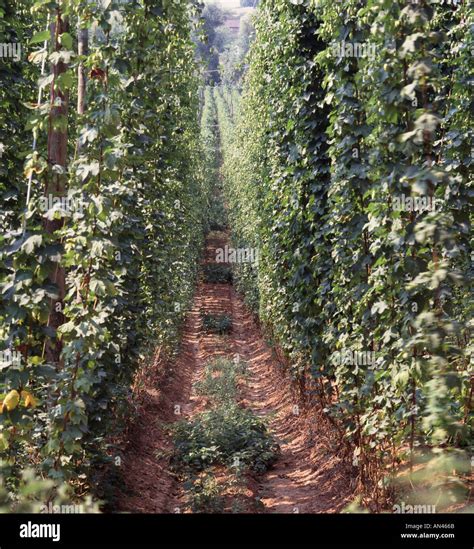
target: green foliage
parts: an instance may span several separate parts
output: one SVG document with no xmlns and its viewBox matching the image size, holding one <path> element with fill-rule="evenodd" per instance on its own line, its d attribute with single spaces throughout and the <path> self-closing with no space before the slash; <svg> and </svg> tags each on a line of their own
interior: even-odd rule
<svg viewBox="0 0 474 549">
<path fill-rule="evenodd" d="M 207 396 L 211 400 L 212 408 L 199 414 L 190 421 L 182 421 L 172 427 L 175 445 L 175 450 L 172 461 L 175 468 L 189 472 L 200 471 L 215 465 L 222 465 L 242 471 L 248 469 L 258 473 L 264 472 L 276 458 L 279 447 L 268 433 L 265 423 L 248 409 L 239 407 L 236 401 L 238 379 L 242 376 L 246 369 L 244 363 L 237 363 L 228 359 L 220 358 L 206 364 L 204 379 L 195 386 L 198 394 Z"/>
<path fill-rule="evenodd" d="M 227 488 L 228 483 L 224 486 L 218 482 L 215 475 L 211 472 L 202 472 L 193 482 L 189 481 L 184 485 L 188 490 L 188 499 L 190 502 L 190 506 L 193 513 L 199 512 L 204 513 L 223 513 L 225 509 L 225 497 L 223 494 L 224 489 Z"/>
<path fill-rule="evenodd" d="M 228 334 L 232 332 L 232 318 L 229 316 L 224 314 L 222 315 L 210 314 L 202 313 L 202 322 L 203 328 L 206 332 L 211 333 L 222 335 Z"/>
<path fill-rule="evenodd" d="M 0 1 L 0 43 L 21 43 L 21 59 L 1 59 L 0 118 L 0 353 L 0 454 L 8 464 L 6 505 L 24 497 L 22 472 L 34 464 L 37 473 L 58 483 L 44 488 L 57 493 L 62 482 L 75 480 L 83 492 L 94 464 L 110 460 L 108 438 L 117 434 L 130 410 L 130 384 L 138 364 L 159 347 L 173 354 L 193 289 L 205 231 L 232 228 L 232 246 L 259 250 L 259 264 L 204 266 L 205 282 L 235 282 L 288 357 L 293 375 L 316 392 L 321 404 L 350 445 L 364 485 L 373 487 L 377 503 L 385 498 L 385 469 L 416 454 L 416 448 L 448 449 L 463 454 L 472 439 L 472 376 L 470 328 L 471 227 L 473 107 L 472 90 L 473 12 L 468 3 L 345 0 L 262 0 L 258 11 L 253 44 L 253 22 L 244 25 L 234 58 L 221 27 L 225 14 L 208 5 L 203 19 L 210 42 L 199 41 L 200 56 L 217 69 L 221 51 L 224 68 L 223 87 L 204 88 L 196 76 L 194 24 L 200 15 L 198 1 L 104 2 L 24 0 Z M 179 462 L 199 468 L 207 464 L 228 464 L 238 456 L 249 467 L 262 471 L 273 458 L 274 446 L 260 420 L 235 405 L 237 371 L 221 364 L 219 376 L 210 366 L 199 389 L 215 402 L 227 403 L 181 426 Z M 401 196 L 436 200 L 436 209 L 409 211 L 394 207 Z M 370 57 L 340 57 L 333 52 L 335 43 L 371 45 Z M 229 317 L 203 317 L 204 329 L 225 334 L 233 326 Z M 76 111 L 79 70 L 88 76 L 83 114 Z M 346 351 L 370 353 L 373 358 L 361 364 L 333 358 Z M 78 27 L 88 32 L 88 52 L 77 55 Z M 227 85 L 239 83 L 246 63 L 250 63 L 242 95 Z M 60 142 L 63 161 L 51 158 L 51 146 Z M 203 479 L 202 498 L 214 493 L 215 485 Z M 46 29 L 48 18 L 59 30 L 55 41 Z M 43 89 L 42 103 L 36 106 L 38 88 Z"/>
<path fill-rule="evenodd" d="M 246 374 L 246 363 L 240 361 L 238 362 L 223 358 L 219 358 L 206 365 L 203 379 L 197 383 L 195 387 L 198 394 L 203 395 L 210 399 L 214 404 L 224 403 L 227 401 L 231 401 L 236 399 L 238 395 L 238 379 Z"/>
<path fill-rule="evenodd" d="M 171 462 L 175 470 L 186 478 L 185 485 L 192 510 L 200 512 L 223 512 L 226 504 L 226 494 L 232 493 L 232 508 L 234 512 L 240 512 L 238 494 L 244 475 L 250 472 L 260 474 L 266 471 L 277 458 L 279 451 L 279 446 L 267 430 L 265 422 L 247 409 L 237 405 L 239 379 L 246 374 L 247 367 L 245 362 L 219 357 L 206 364 L 203 379 L 195 385 L 196 393 L 208 399 L 211 409 L 201 413 L 189 420 L 179 422 L 171 427 L 174 440 L 174 450 Z"/>
<path fill-rule="evenodd" d="M 95 463 L 109 460 L 109 438 L 119 433 L 130 410 L 131 382 L 139 361 L 151 355 L 157 346 L 171 353 L 176 347 L 180 327 L 193 292 L 203 242 L 206 206 L 208 198 L 200 138 L 198 85 L 191 33 L 197 2 L 118 2 L 87 3 L 78 0 L 46 3 L 32 1 L 18 2 L 18 20 L 11 10 L 0 9 L 0 30 L 18 35 L 24 45 L 35 32 L 45 32 L 48 12 L 54 24 L 69 18 L 69 29 L 44 53 L 39 49 L 31 54 L 36 65 L 47 55 L 46 74 L 38 85 L 69 95 L 68 114 L 58 115 L 45 92 L 41 106 L 32 110 L 27 127 L 37 135 L 38 151 L 26 159 L 25 173 L 32 176 L 33 188 L 24 235 L 19 211 L 24 209 L 26 188 L 20 171 L 30 139 L 23 133 L 26 117 L 23 105 L 36 102 L 37 65 L 20 72 L 22 65 L 1 65 L 19 85 L 0 90 L 0 118 L 8 120 L 11 143 L 7 158 L 9 181 L 0 173 L 0 192 L 9 194 L 2 201 L 0 252 L 1 262 L 0 351 L 11 351 L 0 370 L 0 394 L 27 389 L 38 402 L 38 407 L 20 407 L 0 415 L 1 453 L 13 463 L 11 475 L 19 477 L 22 469 L 34 463 L 42 474 L 59 481 L 83 478 L 84 485 Z M 51 165 L 47 143 L 53 129 L 66 131 L 66 165 Z M 88 77 L 84 115 L 75 111 L 76 75 L 81 62 Z M 44 208 L 43 194 L 64 187 L 67 205 Z M 75 51 L 78 22 L 89 33 L 89 53 L 79 58 Z M 47 35 L 36 34 L 29 47 L 35 51 Z M 64 293 L 51 276 L 64 272 Z M 57 312 L 62 319 L 57 327 L 50 320 Z"/>
<path fill-rule="evenodd" d="M 232 283 L 233 277 L 233 273 L 232 269 L 229 265 L 223 264 L 217 264 L 211 263 L 203 266 L 203 271 L 204 281 L 207 283 Z"/>
<path fill-rule="evenodd" d="M 44 479 L 37 477 L 32 469 L 25 469 L 19 479 L 9 479 L 7 475 L 0 475 L 0 513 L 49 513 L 53 512 L 70 513 L 99 513 L 98 503 L 93 502 L 90 496 L 78 501 L 69 485 L 63 484 L 58 486 L 50 479 Z M 14 480 L 15 490 L 8 486 L 10 480 Z"/>
<path fill-rule="evenodd" d="M 210 231 L 215 231 L 222 232 L 227 230 L 228 228 L 227 212 L 223 203 L 222 196 L 218 195 L 211 198 L 211 202 L 209 210 L 209 220 L 210 218 L 209 227 Z"/>
<path fill-rule="evenodd" d="M 229 217 L 232 228 L 232 243 L 235 248 L 261 250 L 260 241 L 253 230 L 255 226 L 244 221 L 251 221 L 249 216 L 255 205 L 248 201 L 257 199 L 254 193 L 258 190 L 254 184 L 255 172 L 246 171 L 257 169 L 256 165 L 248 165 L 250 151 L 243 152 L 242 147 L 246 147 L 249 138 L 254 135 L 258 127 L 253 125 L 254 120 L 252 116 L 252 126 L 242 130 L 242 135 L 239 128 L 234 131 L 234 124 L 236 120 L 243 124 L 244 114 L 239 118 L 241 102 L 240 94 L 236 91 L 223 86 L 214 90 L 221 136 L 225 195 L 229 201 Z M 259 272 L 255 263 L 248 262 L 233 265 L 233 280 L 239 292 L 244 295 L 246 303 L 254 312 L 258 310 L 259 298 L 259 290 L 256 280 Z"/>
<path fill-rule="evenodd" d="M 230 467 L 235 466 L 250 469 L 257 473 L 262 473 L 273 463 L 276 458 L 277 447 L 267 433 L 264 423 L 249 410 L 241 408 L 234 403 L 227 403 L 225 406 L 202 413 L 191 422 L 180 423 L 174 429 L 174 436 L 176 452 L 172 462 L 174 466 L 180 468 L 198 470 L 217 464 Z"/>
<path fill-rule="evenodd" d="M 256 38 L 250 51 L 248 72 L 234 128 L 224 90 L 216 91 L 224 164 L 224 184 L 234 245 L 260 249 L 260 264 L 236 271 L 239 288 L 288 356 L 292 371 L 303 387 L 311 380 L 323 407 L 354 447 L 353 463 L 359 466 L 362 484 L 373 491 L 377 504 L 386 496 L 381 478 L 405 444 L 412 450 L 423 444 L 467 446 L 472 432 L 472 368 L 469 364 L 468 318 L 471 313 L 466 282 L 470 273 L 469 190 L 472 185 L 472 156 L 466 141 L 472 134 L 472 99 L 467 68 L 472 39 L 472 10 L 462 5 L 350 0 L 342 4 L 326 0 L 289 2 L 268 0 L 261 2 L 256 21 Z M 400 196 L 437 198 L 438 207 L 429 211 L 407 211 L 394 206 Z M 334 43 L 371 45 L 373 55 L 344 57 L 334 54 Z M 363 364 L 333 358 L 345 351 L 370 353 L 371 360 Z"/>
<path fill-rule="evenodd" d="M 471 472 L 471 466 L 469 458 L 464 451 L 454 448 L 436 448 L 432 449 L 421 449 L 417 451 L 413 459 L 414 471 L 402 470 L 392 482 L 396 490 L 396 501 L 400 505 L 402 501 L 404 505 L 428 505 L 438 513 L 449 512 L 452 506 L 469 499 L 469 490 L 466 482 Z M 472 511 L 472 506 L 465 511 Z"/>
<path fill-rule="evenodd" d="M 31 20 L 29 9 L 31 2 L 24 0 L 20 0 L 13 5 L 11 1 L 0 0 L 0 44 L 19 44 L 22 48 L 19 61 L 8 57 L 2 57 L 0 63 L 0 229 L 0 247 L 3 246 L 12 223 L 16 223 L 21 213 L 26 186 L 23 175 L 24 159 L 31 150 L 32 132 L 25 126 L 29 111 L 27 105 L 37 100 L 34 80 L 38 77 L 37 67 L 28 62 L 25 47 L 31 37 L 38 29 L 38 23 Z M 7 300 L 0 300 L 0 338 L 4 338 L 3 320 L 6 316 Z M 8 267 L 3 259 L 0 263 L 0 282 L 5 277 Z"/>
<path fill-rule="evenodd" d="M 219 153 L 220 143 L 220 138 L 218 128 L 217 112 L 212 88 L 206 87 L 204 91 L 203 103 L 201 119 L 201 139 L 204 155 L 204 160 L 206 183 L 209 198 L 206 205 L 207 212 L 207 229 L 211 231 L 222 231 L 227 229 L 227 214 L 223 203 L 221 178 L 220 173 L 220 157 Z"/>
</svg>

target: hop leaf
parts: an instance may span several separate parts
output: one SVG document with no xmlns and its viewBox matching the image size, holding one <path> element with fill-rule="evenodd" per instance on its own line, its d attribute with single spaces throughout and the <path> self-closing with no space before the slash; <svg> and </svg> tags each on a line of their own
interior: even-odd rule
<svg viewBox="0 0 474 549">
<path fill-rule="evenodd" d="M 19 391 L 13 390 L 8 393 L 3 402 L 1 410 L 3 414 L 3 412 L 6 407 L 6 410 L 11 411 L 15 409 L 18 405 L 20 400 L 20 396 L 18 392 Z"/>
<path fill-rule="evenodd" d="M 0 452 L 5 451 L 8 449 L 9 445 L 8 440 L 5 434 L 4 433 L 0 433 Z"/>
<path fill-rule="evenodd" d="M 36 407 L 37 403 L 36 399 L 34 397 L 29 391 L 23 390 L 21 393 L 21 398 L 25 401 L 24 403 L 25 407 L 29 407 L 33 408 Z"/>
</svg>

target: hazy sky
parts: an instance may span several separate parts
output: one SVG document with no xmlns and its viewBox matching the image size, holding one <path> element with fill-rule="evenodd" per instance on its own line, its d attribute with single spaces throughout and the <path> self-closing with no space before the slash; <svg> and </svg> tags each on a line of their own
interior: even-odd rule
<svg viewBox="0 0 474 549">
<path fill-rule="evenodd" d="M 206 0 L 206 3 L 214 3 L 221 4 L 224 8 L 231 9 L 240 7 L 240 0 Z"/>
</svg>

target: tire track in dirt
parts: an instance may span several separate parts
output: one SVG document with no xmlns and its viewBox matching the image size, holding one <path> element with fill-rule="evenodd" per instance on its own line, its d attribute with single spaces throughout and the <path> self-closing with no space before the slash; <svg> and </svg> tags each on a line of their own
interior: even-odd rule
<svg viewBox="0 0 474 549">
<path fill-rule="evenodd" d="M 192 392 L 192 379 L 197 366 L 199 325 L 200 325 L 198 300 L 188 315 L 184 325 L 180 352 L 177 360 L 173 363 L 157 355 L 150 366 L 146 367 L 135 382 L 134 394 L 139 402 L 136 417 L 127 434 L 128 443 L 125 450 L 119 492 L 116 511 L 140 513 L 162 513 L 175 512 L 170 503 L 178 488 L 175 476 L 169 471 L 169 460 L 167 456 L 174 446 L 164 425 L 177 421 L 176 406 L 183 408 L 190 400 Z"/>
<path fill-rule="evenodd" d="M 291 378 L 283 369 L 264 340 L 260 330 L 250 313 L 246 309 L 241 297 L 234 292 L 232 301 L 237 352 L 248 362 L 249 374 L 243 392 L 243 404 L 253 410 L 256 414 L 267 418 L 269 430 L 280 444 L 281 454 L 277 462 L 259 481 L 260 497 L 267 513 L 331 513 L 338 512 L 349 503 L 354 492 L 349 472 L 343 460 L 337 456 L 331 446 L 335 446 L 335 437 L 316 410 L 302 406 L 295 392 Z"/>
</svg>

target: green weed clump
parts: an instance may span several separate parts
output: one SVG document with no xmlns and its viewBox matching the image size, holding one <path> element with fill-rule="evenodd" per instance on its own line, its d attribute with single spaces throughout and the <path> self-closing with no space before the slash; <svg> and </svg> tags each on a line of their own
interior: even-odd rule
<svg viewBox="0 0 474 549">
<path fill-rule="evenodd" d="M 223 358 L 219 358 L 207 364 L 205 368 L 205 374 L 203 380 L 197 383 L 195 387 L 198 394 L 206 396 L 214 403 L 222 403 L 236 399 L 238 390 L 238 378 L 246 374 L 247 366 L 245 362 L 236 362 Z"/>
<path fill-rule="evenodd" d="M 232 269 L 229 265 L 214 263 L 203 266 L 203 278 L 206 283 L 220 283 L 229 284 L 233 282 L 233 274 Z"/>
<path fill-rule="evenodd" d="M 223 512 L 232 501 L 232 512 L 242 512 L 241 505 L 245 500 L 245 475 L 249 472 L 260 474 L 266 471 L 275 461 L 279 452 L 279 445 L 268 431 L 264 420 L 254 415 L 252 411 L 241 407 L 237 403 L 239 379 L 247 374 L 247 364 L 243 361 L 236 361 L 220 357 L 206 364 L 203 379 L 194 385 L 197 394 L 208 397 L 211 408 L 188 420 L 180 421 L 172 426 L 171 430 L 174 440 L 174 452 L 171 458 L 171 464 L 176 473 L 184 477 L 189 505 L 193 512 Z"/>
<path fill-rule="evenodd" d="M 227 315 L 222 315 L 202 314 L 202 323 L 204 330 L 208 333 L 213 333 L 221 335 L 225 335 L 231 333 L 233 325 L 231 317 Z"/>
<path fill-rule="evenodd" d="M 216 196 L 211 199 L 209 218 L 209 227 L 210 231 L 226 231 L 228 228 L 228 224 L 227 213 L 221 196 Z"/>
<path fill-rule="evenodd" d="M 174 427 L 175 452 L 172 462 L 175 468 L 179 469 L 199 471 L 214 465 L 220 465 L 251 470 L 257 473 L 264 473 L 277 458 L 278 446 L 268 432 L 265 423 L 248 409 L 241 408 L 235 403 L 227 403 L 214 409 L 201 413 L 192 420 L 177 423 Z"/>
</svg>

